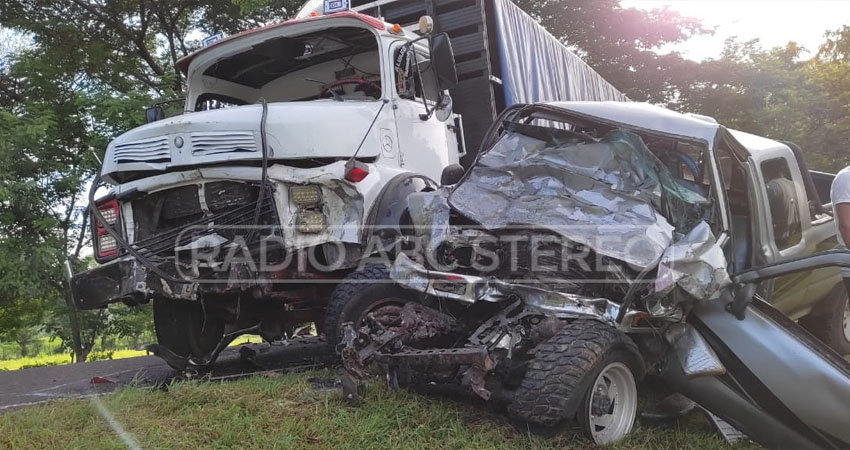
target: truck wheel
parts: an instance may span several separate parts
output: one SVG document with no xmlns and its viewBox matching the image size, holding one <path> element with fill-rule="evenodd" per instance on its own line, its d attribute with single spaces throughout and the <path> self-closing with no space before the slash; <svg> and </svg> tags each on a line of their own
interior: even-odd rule
<svg viewBox="0 0 850 450">
<path fill-rule="evenodd" d="M 169 350 L 175 355 L 186 360 L 190 358 L 203 361 L 209 357 L 219 343 L 223 335 L 224 324 L 210 316 L 204 317 L 204 311 L 199 303 L 190 301 L 159 298 L 155 298 L 153 304 L 154 325 L 158 343 Z M 170 366 L 178 370 L 184 370 L 185 364 L 180 366 L 166 359 Z"/>
<path fill-rule="evenodd" d="M 850 303 L 846 292 L 842 292 L 832 303 L 826 313 L 815 316 L 806 317 L 801 320 L 801 324 L 810 332 L 819 339 L 842 356 L 850 355 Z"/>
<path fill-rule="evenodd" d="M 400 315 L 403 305 L 412 300 L 410 292 L 390 281 L 387 267 L 379 264 L 372 264 L 350 274 L 345 279 L 333 292 L 327 306 L 324 322 L 324 332 L 326 340 L 335 350 L 341 339 L 341 327 L 346 322 L 353 322 L 358 328 L 368 313 L 378 313 L 380 322 L 390 325 L 400 320 Z"/>
<path fill-rule="evenodd" d="M 564 327 L 559 333 L 540 345 L 508 410 L 511 416 L 522 421 L 551 428 L 568 419 L 577 418 L 594 442 L 601 445 L 617 441 L 629 433 L 636 417 L 637 398 L 636 379 L 642 377 L 645 371 L 645 365 L 637 347 L 631 339 L 623 333 L 609 326 L 594 320 L 576 320 Z"/>
</svg>

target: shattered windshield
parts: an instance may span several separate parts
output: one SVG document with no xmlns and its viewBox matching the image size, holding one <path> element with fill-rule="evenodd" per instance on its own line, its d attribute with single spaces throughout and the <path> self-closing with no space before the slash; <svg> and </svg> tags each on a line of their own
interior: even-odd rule
<svg viewBox="0 0 850 450">
<path fill-rule="evenodd" d="M 674 231 L 685 234 L 710 213 L 710 200 L 692 181 L 675 177 L 668 167 L 647 147 L 638 135 L 624 130 L 613 130 L 599 139 L 562 130 L 546 134 L 521 132 L 538 128 L 517 126 L 506 132 L 494 146 L 482 156 L 466 177 L 451 194 L 450 203 L 459 213 L 489 229 L 520 225 L 546 227 L 573 241 L 587 245 L 601 254 L 621 260 L 639 268 L 653 267 L 672 240 Z"/>
<path fill-rule="evenodd" d="M 325 99 L 340 101 L 375 101 L 382 97 L 378 40 L 374 33 L 364 28 L 340 27 L 292 37 L 287 36 L 275 37 L 248 47 L 244 51 L 221 58 L 190 79 L 190 91 L 195 103 L 195 110 L 204 110 L 243 104 L 251 104 L 263 98 L 270 102 L 307 101 Z"/>
</svg>

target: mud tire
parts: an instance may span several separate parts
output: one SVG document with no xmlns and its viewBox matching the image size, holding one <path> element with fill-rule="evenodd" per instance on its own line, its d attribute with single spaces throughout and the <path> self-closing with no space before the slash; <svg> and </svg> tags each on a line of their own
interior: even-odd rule
<svg viewBox="0 0 850 450">
<path fill-rule="evenodd" d="M 582 412 L 587 411 L 588 392 L 602 369 L 614 362 L 625 363 L 638 382 L 645 372 L 645 364 L 635 343 L 623 333 L 605 324 L 592 320 L 583 319 L 571 322 L 554 336 L 540 345 L 508 409 L 509 416 L 518 421 L 522 429 L 529 429 L 542 436 L 553 435 L 555 427 L 564 421 L 573 419 Z M 588 420 L 578 419 L 584 425 Z"/>
<path fill-rule="evenodd" d="M 154 325 L 158 343 L 168 349 L 176 355 L 185 358 L 205 359 L 218 345 L 224 333 L 224 327 L 222 323 L 211 316 L 207 316 L 205 321 L 204 312 L 199 302 L 159 298 L 155 298 L 153 304 Z M 175 367 L 181 371 L 180 367 Z"/>
<path fill-rule="evenodd" d="M 401 304 L 407 303 L 415 298 L 410 291 L 390 282 L 388 269 L 385 265 L 375 264 L 370 264 L 360 270 L 350 273 L 345 279 L 332 293 L 325 314 L 323 331 L 328 345 L 335 350 L 341 339 L 341 329 L 343 322 L 353 322 L 357 325 L 359 319 L 381 302 L 390 299 Z"/>
</svg>

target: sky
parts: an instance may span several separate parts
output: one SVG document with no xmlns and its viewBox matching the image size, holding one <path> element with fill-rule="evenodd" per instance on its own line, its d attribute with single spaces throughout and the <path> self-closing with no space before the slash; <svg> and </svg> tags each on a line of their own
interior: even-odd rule
<svg viewBox="0 0 850 450">
<path fill-rule="evenodd" d="M 671 46 L 670 49 L 682 52 L 684 56 L 697 61 L 720 56 L 725 38 L 738 35 L 740 42 L 759 37 L 763 46 L 768 48 L 783 45 L 792 40 L 797 42 L 811 52 L 815 52 L 824 39 L 825 31 L 850 25 L 850 0 L 637 0 L 622 0 L 621 6 L 648 10 L 668 6 L 684 15 L 700 19 L 707 28 L 716 27 L 714 36 L 695 37 L 683 43 Z"/>
</svg>

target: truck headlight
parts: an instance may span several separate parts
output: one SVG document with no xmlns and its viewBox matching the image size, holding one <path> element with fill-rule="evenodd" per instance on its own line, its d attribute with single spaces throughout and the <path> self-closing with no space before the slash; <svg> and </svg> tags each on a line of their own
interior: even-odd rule
<svg viewBox="0 0 850 450">
<path fill-rule="evenodd" d="M 289 188 L 290 196 L 293 202 L 297 205 L 304 208 L 309 208 L 316 207 L 321 201 L 321 189 L 315 185 L 294 185 Z"/>
<path fill-rule="evenodd" d="M 296 218 L 296 228 L 299 232 L 306 233 L 318 233 L 324 230 L 326 226 L 326 216 L 321 212 L 302 210 L 297 213 Z"/>
</svg>

